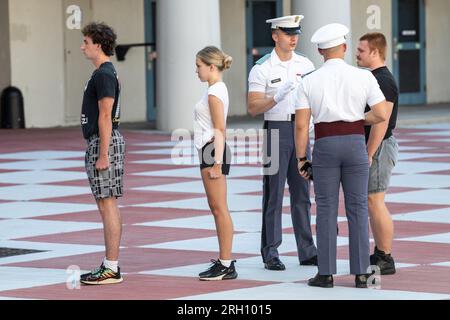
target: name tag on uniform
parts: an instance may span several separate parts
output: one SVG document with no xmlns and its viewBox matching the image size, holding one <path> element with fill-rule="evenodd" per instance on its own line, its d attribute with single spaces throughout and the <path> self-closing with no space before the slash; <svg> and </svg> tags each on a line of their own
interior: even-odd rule
<svg viewBox="0 0 450 320">
<path fill-rule="evenodd" d="M 281 82 L 281 78 L 276 78 L 278 79 L 271 80 L 271 84 L 275 84 L 276 83 Z"/>
</svg>

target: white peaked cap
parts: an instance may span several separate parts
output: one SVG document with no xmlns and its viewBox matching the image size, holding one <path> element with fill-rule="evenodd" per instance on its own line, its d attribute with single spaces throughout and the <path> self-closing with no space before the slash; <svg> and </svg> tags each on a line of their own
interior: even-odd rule
<svg viewBox="0 0 450 320">
<path fill-rule="evenodd" d="M 293 15 L 289 16 L 286 16 L 272 19 L 266 20 L 266 23 L 271 23 L 271 28 L 274 29 L 280 29 L 285 32 L 289 34 L 300 34 L 301 32 L 300 22 L 305 17 L 302 15 Z"/>
<path fill-rule="evenodd" d="M 330 48 L 335 47 L 346 42 L 345 36 L 349 33 L 349 29 L 345 25 L 337 23 L 333 23 L 324 26 L 318 29 L 313 35 L 311 39 L 311 42 L 318 45 L 319 49 L 326 49 Z"/>
</svg>

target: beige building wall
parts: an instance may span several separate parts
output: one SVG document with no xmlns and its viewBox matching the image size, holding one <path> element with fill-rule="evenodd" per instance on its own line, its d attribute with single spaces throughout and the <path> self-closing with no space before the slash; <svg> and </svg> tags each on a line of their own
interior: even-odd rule
<svg viewBox="0 0 450 320">
<path fill-rule="evenodd" d="M 238 115 L 245 115 L 247 112 L 246 104 L 247 94 L 247 68 L 246 45 L 246 33 L 245 0 L 220 0 L 221 37 L 222 48 L 225 52 L 233 57 L 233 61 L 232 68 L 224 73 L 224 82 L 228 85 L 230 99 L 229 116 Z"/>
<path fill-rule="evenodd" d="M 450 102 L 449 80 L 450 70 L 449 58 L 450 30 L 450 21 L 449 17 L 450 9 L 450 1 L 446 0 L 428 0 L 425 2 L 426 22 L 426 71 L 427 95 L 427 102 L 430 103 Z"/>
<path fill-rule="evenodd" d="M 72 59 L 69 69 L 64 62 L 67 49 L 74 55 L 82 53 L 78 51 L 82 41 L 82 36 L 69 38 L 73 43 L 67 43 L 67 36 L 65 28 L 67 16 L 64 2 L 59 0 L 21 0 L 19 1 L 9 1 L 9 17 L 11 52 L 11 83 L 23 91 L 25 102 L 25 117 L 27 127 L 50 127 L 79 124 L 78 114 L 81 110 L 82 88 L 93 70 L 88 59 Z M 89 0 L 89 13 L 84 17 L 90 20 L 107 22 L 117 31 L 119 44 L 140 43 L 145 42 L 143 0 Z M 112 59 L 122 80 L 122 121 L 146 121 L 145 47 L 131 48 L 124 62 L 117 62 L 115 57 Z M 75 78 L 81 81 L 73 90 L 74 84 L 66 79 Z M 76 95 L 76 103 L 66 102 L 66 98 L 75 99 L 74 91 Z M 74 70 L 79 73 L 70 75 L 65 72 Z M 89 22 L 83 20 L 83 25 Z M 7 77 L 2 73 L 2 79 Z M 68 109 L 67 103 L 71 104 Z"/>
<path fill-rule="evenodd" d="M 351 13 L 352 21 L 351 25 L 352 39 L 352 45 L 353 49 L 352 56 L 352 61 L 355 66 L 356 64 L 356 59 L 355 55 L 359 39 L 363 34 L 370 32 L 380 32 L 384 34 L 388 43 L 387 60 L 387 66 L 392 71 L 393 44 L 392 33 L 393 28 L 392 23 L 392 0 L 351 0 Z"/>
<path fill-rule="evenodd" d="M 121 101 L 122 105 L 121 116 L 123 122 L 142 121 L 147 121 L 146 73 L 145 47 L 133 47 L 128 52 L 126 56 L 126 60 L 122 62 L 117 62 L 115 55 L 112 60 L 116 68 L 122 83 L 122 96 Z M 144 4 L 143 0 L 92 0 L 93 21 L 102 21 L 113 27 L 118 35 L 118 44 L 145 43 Z"/>
<path fill-rule="evenodd" d="M 62 4 L 61 0 L 25 0 L 17 1 L 9 1 L 11 60 L 11 81 L 13 86 L 17 86 L 23 92 L 25 105 L 25 118 L 27 127 L 50 127 L 63 125 L 65 104 L 64 95 L 64 62 L 63 39 L 63 26 Z"/>
<path fill-rule="evenodd" d="M 0 0 L 0 43 L 2 44 L 0 47 L 0 94 L 4 88 L 10 85 L 11 78 L 10 53 L 9 27 L 9 19 L 8 0 Z"/>
</svg>

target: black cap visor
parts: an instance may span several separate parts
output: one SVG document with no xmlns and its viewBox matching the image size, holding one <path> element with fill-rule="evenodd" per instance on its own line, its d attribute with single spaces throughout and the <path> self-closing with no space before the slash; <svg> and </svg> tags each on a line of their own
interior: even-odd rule
<svg viewBox="0 0 450 320">
<path fill-rule="evenodd" d="M 279 27 L 278 29 L 282 30 L 284 32 L 289 35 L 298 35 L 302 33 L 300 25 L 299 27 L 288 28 L 284 27 Z"/>
</svg>

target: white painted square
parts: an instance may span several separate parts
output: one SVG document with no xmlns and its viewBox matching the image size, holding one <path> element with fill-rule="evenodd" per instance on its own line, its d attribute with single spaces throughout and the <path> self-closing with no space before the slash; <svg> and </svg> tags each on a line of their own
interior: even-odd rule
<svg viewBox="0 0 450 320">
<path fill-rule="evenodd" d="M 27 152 L 9 153 L 1 154 L 0 159 L 6 159 L 29 160 L 53 160 L 57 159 L 76 158 L 83 158 L 86 152 L 79 151 L 81 152 L 73 151 L 52 151 L 31 151 Z"/>
<path fill-rule="evenodd" d="M 173 169 L 169 170 L 155 171 L 135 173 L 131 175 L 143 176 L 166 177 L 173 177 L 196 178 L 201 179 L 200 170 L 197 166 L 193 168 Z M 262 175 L 262 169 L 257 167 L 247 167 L 231 166 L 229 178 L 242 177 L 255 176 Z"/>
<path fill-rule="evenodd" d="M 423 204 L 444 205 L 450 205 L 450 190 L 446 189 L 429 189 L 427 190 L 414 191 L 408 192 L 391 194 L 387 194 L 386 198 L 386 202 L 409 203 Z M 414 187 L 412 184 L 410 187 Z"/>
<path fill-rule="evenodd" d="M 0 180 L 2 183 L 17 184 L 39 184 L 60 182 L 80 180 L 85 180 L 88 185 L 86 173 L 82 172 L 56 171 L 18 171 L 16 172 L 4 173 L 0 173 Z"/>
<path fill-rule="evenodd" d="M 407 241 L 421 242 L 434 243 L 441 243 L 450 244 L 450 232 L 448 233 L 435 234 L 424 236 L 414 237 L 402 238 L 396 240 Z"/>
<path fill-rule="evenodd" d="M 201 198 L 197 198 L 181 200 L 162 202 L 147 203 L 143 204 L 135 205 L 137 207 L 148 207 L 171 208 L 183 209 L 206 210 L 210 210 L 206 196 Z M 237 195 L 229 193 L 227 198 L 228 200 L 228 206 L 230 211 L 245 211 L 261 209 L 262 203 L 262 196 L 244 195 Z M 289 197 L 284 197 L 283 206 L 290 206 L 290 201 Z"/>
<path fill-rule="evenodd" d="M 392 175 L 390 182 L 390 186 L 395 187 L 423 188 L 430 188 L 428 189 L 434 188 L 438 189 L 439 188 L 446 188 L 450 187 L 450 180 L 448 176 L 429 174 L 408 174 L 404 175 Z M 389 191 L 388 194 L 389 197 Z"/>
<path fill-rule="evenodd" d="M 437 158 L 444 157 L 448 157 L 448 154 L 444 154 L 422 153 L 416 153 L 400 152 L 398 155 L 398 160 L 400 161 L 416 159 L 423 158 L 430 158 L 434 157 Z"/>
<path fill-rule="evenodd" d="M 18 185 L 20 186 L 2 187 L 0 189 L 0 200 L 25 201 L 61 197 L 72 196 L 91 193 L 91 189 L 88 187 L 57 186 L 46 185 Z"/>
<path fill-rule="evenodd" d="M 0 169 L 11 170 L 51 170 L 69 168 L 80 168 L 86 166 L 83 160 L 78 161 L 74 160 L 35 160 L 33 161 L 18 161 L 14 162 L 0 163 Z"/>
<path fill-rule="evenodd" d="M 428 162 L 413 162 L 399 161 L 393 170 L 393 173 L 410 174 L 418 173 L 422 173 L 438 171 L 450 170 L 450 163 Z"/>
<path fill-rule="evenodd" d="M 415 212 L 402 214 L 398 214 L 392 215 L 392 219 L 396 221 L 409 221 L 418 222 L 441 223 L 445 223 L 450 224 L 450 208 L 441 209 L 424 211 Z"/>
<path fill-rule="evenodd" d="M 100 223 L 72 222 L 56 221 L 21 219 L 0 220 L 0 240 L 6 240 L 24 238 L 62 233 L 96 229 L 100 229 L 104 226 Z"/>
<path fill-rule="evenodd" d="M 449 267 L 450 267 L 450 261 L 446 261 L 448 262 L 434 263 L 430 265 L 434 266 Z"/>
<path fill-rule="evenodd" d="M 10 267 L 0 267 L 0 292 L 5 291 L 52 285 L 66 282 L 69 276 L 66 272 L 66 270 L 56 269 L 32 268 Z"/>
<path fill-rule="evenodd" d="M 446 300 L 450 299 L 450 295 L 418 292 L 414 292 L 391 290 L 361 289 L 335 286 L 333 289 L 328 289 L 314 287 L 310 287 L 305 283 L 284 283 L 280 284 L 269 285 L 250 288 L 230 290 L 213 293 L 177 298 L 180 300 L 221 300 L 225 301 L 242 300 L 361 300 L 365 301 L 378 300 Z"/>
<path fill-rule="evenodd" d="M 6 203 L 0 203 L 0 218 L 11 219 L 29 218 L 33 217 L 46 216 L 60 214 L 82 212 L 88 211 L 97 210 L 97 206 L 95 205 L 64 203 L 40 202 L 8 202 Z"/>
<path fill-rule="evenodd" d="M 135 225 L 146 226 L 166 227 L 175 228 L 185 228 L 188 226 L 191 228 L 209 230 L 216 230 L 213 215 L 208 215 L 206 216 L 202 216 L 180 219 L 174 219 L 159 221 L 155 221 L 138 224 Z M 242 232 L 260 232 L 262 223 L 262 214 L 258 212 L 231 212 L 230 214 L 232 218 L 235 231 Z M 282 214 L 282 229 L 292 228 L 292 220 L 290 214 Z M 316 225 L 316 216 L 311 216 L 311 225 Z M 338 222 L 346 221 L 346 217 L 338 217 Z"/>
<path fill-rule="evenodd" d="M 191 193 L 196 193 L 205 194 L 205 190 L 202 181 L 198 180 L 196 181 L 186 182 L 173 184 L 161 185 L 136 188 L 132 190 L 145 191 L 175 192 L 184 193 L 188 192 Z M 227 179 L 227 187 L 228 193 L 233 194 L 238 194 L 245 193 L 262 191 L 262 181 L 252 180 L 241 180 Z"/>
</svg>

